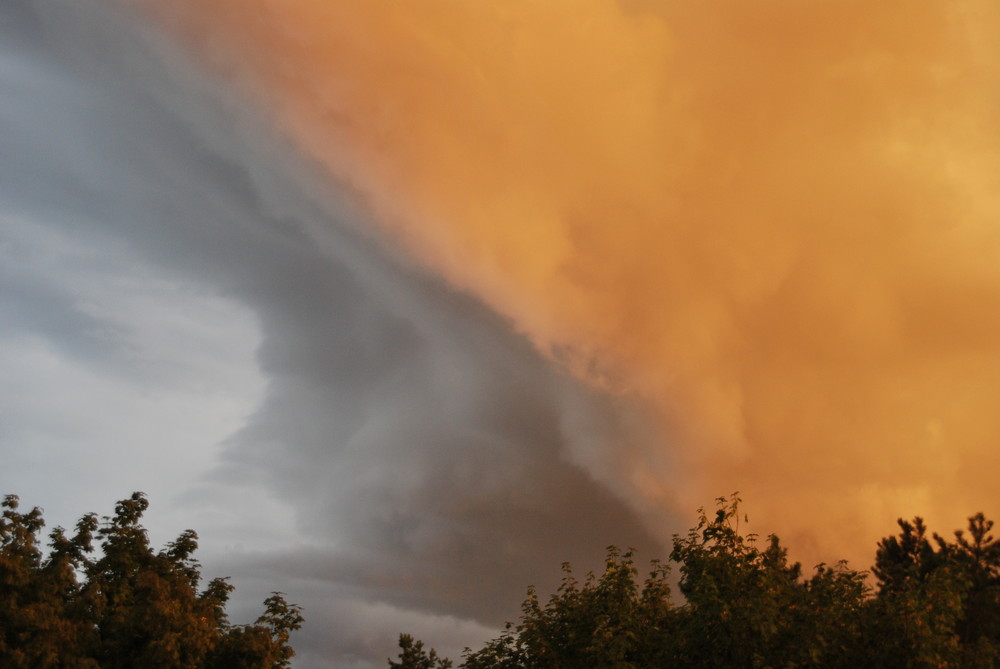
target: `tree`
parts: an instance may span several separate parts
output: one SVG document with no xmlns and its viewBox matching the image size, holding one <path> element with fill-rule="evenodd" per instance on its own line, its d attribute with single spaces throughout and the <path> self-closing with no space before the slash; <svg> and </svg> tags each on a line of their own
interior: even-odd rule
<svg viewBox="0 0 1000 669">
<path fill-rule="evenodd" d="M 684 536 L 674 535 L 670 561 L 678 565 L 678 587 L 685 600 L 676 606 L 670 601 L 667 569 L 654 560 L 651 574 L 640 587 L 632 553 L 609 547 L 603 575 L 577 582 L 568 563 L 563 565 L 563 583 L 544 605 L 530 587 L 518 624 L 508 623 L 501 635 L 477 651 L 465 649 L 463 669 L 548 669 L 558 667 L 625 669 L 644 667 L 721 667 L 750 668 L 961 667 L 971 669 L 1000 667 L 1000 546 L 991 533 L 993 525 L 981 512 L 969 518 L 967 530 L 956 531 L 954 541 L 930 534 L 921 519 L 899 520 L 900 534 L 879 540 L 872 574 L 878 587 L 873 591 L 868 584 L 868 572 L 851 570 L 843 560 L 832 567 L 821 563 L 807 579 L 774 534 L 762 543 L 755 534 L 740 533 L 740 500 L 737 494 L 719 498 L 713 513 L 700 509 L 697 524 Z M 406 645 L 419 651 L 423 645 L 406 636 Z"/>
<path fill-rule="evenodd" d="M 422 641 L 414 641 L 413 637 L 407 634 L 401 634 L 399 638 L 399 646 L 401 650 L 399 654 L 399 663 L 389 659 L 389 667 L 396 669 L 449 669 L 453 666 L 450 660 L 438 658 L 436 651 L 432 649 L 428 652 L 424 650 Z"/>
<path fill-rule="evenodd" d="M 71 539 L 58 527 L 50 534 L 50 554 L 45 558 L 36 538 L 44 523 L 40 509 L 19 513 L 17 496 L 6 496 L 0 530 L 0 665 L 9 667 L 148 668 L 258 667 L 265 669 L 285 668 L 294 652 L 288 644 L 290 632 L 301 627 L 300 609 L 275 593 L 265 601 L 266 611 L 253 625 L 229 625 L 224 607 L 233 588 L 225 579 L 212 579 L 200 593 L 200 566 L 193 556 L 197 548 L 197 533 L 188 529 L 161 551 L 154 551 L 140 522 L 149 504 L 143 493 L 137 493 L 117 503 L 114 515 L 100 524 L 93 513 L 82 517 Z M 100 557 L 92 558 L 94 533 L 100 541 Z"/>
<path fill-rule="evenodd" d="M 661 666 L 669 647 L 664 643 L 672 634 L 676 616 L 670 606 L 669 569 L 657 561 L 653 561 L 650 573 L 640 587 L 632 551 L 621 552 L 612 545 L 607 551 L 604 570 L 599 578 L 591 571 L 582 583 L 577 581 L 568 562 L 563 564 L 564 577 L 558 590 L 545 605 L 541 604 L 534 589 L 530 588 L 523 604 L 520 624 L 508 624 L 505 633 L 476 652 L 466 649 L 462 666 L 471 669 L 501 668 L 505 669 L 526 668 L 589 667 L 605 669 L 622 669 Z"/>
<path fill-rule="evenodd" d="M 2 503 L 3 513 L 0 522 L 0 659 L 4 666 L 15 667 L 98 666 L 81 656 L 81 650 L 94 642 L 94 631 L 87 618 L 87 607 L 77 587 L 76 573 L 87 564 L 87 556 L 92 550 L 92 536 L 97 524 L 95 515 L 84 516 L 77 525 L 77 534 L 68 539 L 60 527 L 51 534 L 52 552 L 46 560 L 38 543 L 38 533 L 45 524 L 38 507 L 27 513 L 20 513 L 18 496 L 7 495 Z"/>
<path fill-rule="evenodd" d="M 935 541 L 946 558 L 968 576 L 968 591 L 962 620 L 957 629 L 963 644 L 967 647 L 975 647 L 980 655 L 989 652 L 1000 665 L 1000 545 L 990 533 L 994 524 L 980 512 L 968 518 L 968 539 L 962 530 L 954 531 L 955 543 L 951 544 L 935 534 Z"/>
<path fill-rule="evenodd" d="M 878 580 L 878 595 L 871 608 L 874 613 L 870 627 L 876 631 L 876 648 L 899 658 L 905 658 L 913 666 L 940 666 L 951 665 L 993 667 L 1000 663 L 1000 546 L 990 533 L 993 523 L 980 512 L 968 519 L 968 539 L 962 530 L 955 531 L 953 543 L 937 534 L 930 539 L 922 519 L 918 517 L 911 522 L 899 519 L 900 535 L 882 539 L 879 543 L 873 572 Z"/>
<path fill-rule="evenodd" d="M 853 661 L 844 651 L 856 646 L 857 616 L 865 598 L 864 574 L 850 569 L 843 562 L 832 568 L 820 564 L 811 579 L 803 580 L 799 563 L 790 563 L 777 535 L 770 535 L 762 547 L 756 534 L 740 534 L 740 498 L 735 494 L 717 499 L 717 509 L 711 517 L 701 508 L 698 523 L 685 537 L 675 536 L 670 559 L 680 565 L 679 588 L 687 603 L 679 609 L 677 634 L 672 640 L 674 662 L 689 667 L 852 666 Z"/>
<path fill-rule="evenodd" d="M 282 592 L 274 592 L 265 601 L 266 610 L 256 621 L 255 625 L 229 627 L 209 656 L 208 666 L 220 669 L 268 669 L 289 666 L 289 661 L 294 655 L 294 651 L 288 644 L 290 632 L 300 628 L 303 620 L 298 606 L 286 603 Z"/>
<path fill-rule="evenodd" d="M 842 562 L 831 568 L 820 564 L 811 578 L 803 579 L 800 566 L 787 560 L 787 552 L 774 535 L 761 547 L 755 535 L 740 533 L 739 497 L 718 499 L 718 508 L 710 515 L 700 509 L 698 523 L 684 536 L 675 536 L 669 560 L 679 566 L 679 588 L 685 600 L 679 605 L 671 603 L 669 567 L 653 559 L 649 575 L 641 583 L 632 552 L 609 547 L 602 575 L 589 574 L 581 584 L 568 564 L 563 564 L 563 581 L 544 605 L 533 588 L 529 588 L 518 624 L 508 623 L 503 633 L 476 652 L 466 648 L 461 666 L 467 669 L 546 669 L 566 666 L 623 669 L 651 667 L 821 667 L 856 666 L 862 607 L 868 595 L 864 573 L 851 570 Z"/>
</svg>

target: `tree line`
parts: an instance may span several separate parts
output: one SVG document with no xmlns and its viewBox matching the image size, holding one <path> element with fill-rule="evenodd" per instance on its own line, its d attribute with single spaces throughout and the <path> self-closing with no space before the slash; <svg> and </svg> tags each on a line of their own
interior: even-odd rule
<svg viewBox="0 0 1000 669">
<path fill-rule="evenodd" d="M 609 547 L 603 573 L 577 580 L 569 564 L 564 564 L 561 586 L 544 602 L 532 587 L 522 605 L 520 619 L 479 650 L 465 649 L 460 667 L 468 669 L 547 669 L 551 668 L 636 669 L 663 667 L 721 668 L 1000 667 L 1000 546 L 991 533 L 993 523 L 980 513 L 969 518 L 967 529 L 955 532 L 952 540 L 929 532 L 922 519 L 898 520 L 899 534 L 879 540 L 871 572 L 853 570 L 844 562 L 819 565 L 806 577 L 800 564 L 790 562 L 778 538 L 740 533 L 739 497 L 721 497 L 714 512 L 699 511 L 698 523 L 685 535 L 675 535 L 667 564 L 654 560 L 647 575 L 641 580 L 631 552 Z M 388 666 L 403 669 L 448 669 L 453 663 L 406 634 L 399 636 L 400 654 Z M 678 602 L 671 599 L 671 566 L 677 569 Z"/>
<path fill-rule="evenodd" d="M 114 515 L 99 522 L 95 513 L 82 516 L 71 536 L 58 526 L 49 535 L 49 552 L 43 552 L 39 534 L 45 523 L 40 509 L 20 512 L 18 496 L 5 496 L 0 521 L 0 667 L 15 669 L 278 669 L 287 666 L 294 653 L 288 636 L 304 622 L 299 607 L 285 601 L 282 593 L 276 591 L 264 601 L 264 611 L 253 624 L 231 625 L 224 609 L 233 587 L 223 578 L 213 578 L 201 590 L 200 564 L 192 557 L 197 547 L 197 533 L 188 529 L 159 552 L 154 550 L 140 521 L 149 504 L 145 496 L 139 492 L 117 503 Z M 95 552 L 95 538 L 101 550 Z"/>
<path fill-rule="evenodd" d="M 833 667 L 1000 667 L 1000 544 L 992 535 L 993 522 L 980 513 L 969 518 L 967 527 L 948 538 L 929 532 L 922 519 L 899 520 L 899 534 L 879 540 L 871 571 L 856 571 L 843 562 L 818 565 L 808 577 L 776 538 L 740 533 L 740 499 L 735 495 L 721 498 L 712 513 L 700 510 L 697 524 L 685 535 L 676 535 L 667 562 L 653 561 L 642 579 L 632 552 L 609 547 L 603 572 L 578 579 L 569 564 L 564 564 L 561 586 L 545 601 L 530 587 L 518 620 L 478 650 L 465 649 L 460 666 L 469 669 L 553 669 L 557 668 L 636 669 L 663 667 Z M 299 608 L 277 591 L 264 601 L 264 612 L 251 624 L 231 624 L 224 609 L 233 588 L 223 577 L 202 584 L 195 532 L 188 530 L 156 552 L 140 522 L 149 502 L 141 492 L 117 503 L 113 517 L 83 516 L 71 536 L 58 527 L 48 534 L 48 552 L 42 550 L 42 510 L 20 511 L 18 497 L 8 494 L 0 506 L 0 667 L 24 668 L 119 669 L 281 669 L 295 655 L 288 638 L 304 622 Z M 447 669 L 454 664 L 406 634 L 400 636 L 400 655 L 388 665 L 400 669 Z M 681 595 L 673 600 L 671 583 Z"/>
</svg>

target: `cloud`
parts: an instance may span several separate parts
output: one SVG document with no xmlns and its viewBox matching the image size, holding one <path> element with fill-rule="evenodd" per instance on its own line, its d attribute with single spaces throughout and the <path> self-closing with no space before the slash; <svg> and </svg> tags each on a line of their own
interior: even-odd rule
<svg viewBox="0 0 1000 669">
<path fill-rule="evenodd" d="M 163 544 L 187 526 L 201 533 L 206 575 L 231 574 L 237 587 L 233 620 L 252 620 L 269 590 L 280 589 L 307 608 L 300 666 L 382 666 L 401 630 L 419 632 L 433 645 L 455 648 L 477 643 L 515 612 L 526 585 L 552 586 L 562 560 L 596 568 L 608 542 L 635 546 L 651 557 L 658 544 L 618 494 L 604 487 L 592 473 L 615 442 L 648 438 L 642 411 L 579 384 L 550 364 L 513 330 L 508 320 L 424 271 L 368 233 L 369 215 L 351 188 L 325 179 L 224 88 L 198 72 L 178 51 L 132 17 L 105 3 L 11 0 L 0 28 L 0 245 L 3 303 L 0 399 L 3 492 L 21 493 L 23 504 L 45 506 L 50 523 L 70 524 L 84 512 L 110 513 L 113 501 L 141 488 L 151 495 L 149 522 L 154 542 Z"/>
<path fill-rule="evenodd" d="M 145 212 L 123 208 L 121 200 L 137 193 L 127 180 L 143 167 L 134 158 L 141 145 L 121 146 L 128 122 L 144 116 L 115 107 L 141 104 L 141 94 L 127 94 L 112 74 L 101 78 L 86 75 L 87 60 L 75 60 L 62 50 L 75 34 L 66 24 L 43 19 L 43 7 L 13 2 L 5 16 L 0 61 L 0 150 L 6 158 L 0 166 L 0 245 L 2 308 L 0 401 L 4 491 L 25 496 L 25 503 L 45 506 L 50 524 L 72 525 L 86 510 L 110 512 L 113 502 L 135 488 L 166 497 L 195 470 L 211 466 L 218 442 L 238 427 L 260 399 L 264 386 L 253 360 L 260 335 L 252 312 L 216 292 L 202 291 L 186 277 L 149 262 L 121 231 L 142 232 L 134 217 Z M 94 20 L 82 12 L 81 30 Z M 121 119 L 120 135 L 107 131 Z"/>
<path fill-rule="evenodd" d="M 170 29 L 237 89 L 254 99 L 303 150 L 360 189 L 377 212 L 380 230 L 434 271 L 504 314 L 545 353 L 588 381 L 648 406 L 658 416 L 659 439 L 618 442 L 610 452 L 579 454 L 593 475 L 629 499 L 652 527 L 663 510 L 689 509 L 719 494 L 741 489 L 765 531 L 777 530 L 808 559 L 868 558 L 869 548 L 897 516 L 921 513 L 943 528 L 959 525 L 964 515 L 998 502 L 988 475 L 997 465 L 996 373 L 998 369 L 997 170 L 997 7 L 986 0 L 948 5 L 925 3 L 654 2 L 601 0 L 535 3 L 391 2 L 194 3 L 159 4 L 133 0 Z"/>
</svg>

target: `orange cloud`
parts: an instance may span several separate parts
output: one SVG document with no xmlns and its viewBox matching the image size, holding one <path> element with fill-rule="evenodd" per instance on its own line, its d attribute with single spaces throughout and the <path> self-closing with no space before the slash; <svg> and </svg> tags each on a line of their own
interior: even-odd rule
<svg viewBox="0 0 1000 669">
<path fill-rule="evenodd" d="M 807 557 L 867 559 L 874 539 L 899 515 L 923 514 L 945 531 L 979 508 L 996 517 L 1000 500 L 993 478 L 1000 467 L 1000 197 L 1000 8 L 991 0 L 945 3 L 916 0 L 745 1 L 555 0 L 544 2 L 241 0 L 124 0 L 153 12 L 266 108 L 296 144 L 366 194 L 389 236 L 437 272 L 502 312 L 539 347 L 582 377 L 649 407 L 661 431 L 654 443 L 624 443 L 594 473 L 619 490 L 654 523 L 664 505 L 686 511 L 739 488 L 761 528 L 775 528 Z"/>
</svg>

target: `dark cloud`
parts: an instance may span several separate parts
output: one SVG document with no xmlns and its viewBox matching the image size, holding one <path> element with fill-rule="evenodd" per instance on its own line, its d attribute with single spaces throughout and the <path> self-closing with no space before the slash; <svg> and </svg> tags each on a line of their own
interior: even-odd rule
<svg viewBox="0 0 1000 669">
<path fill-rule="evenodd" d="M 185 402 L 177 415 L 129 414 L 127 406 L 101 406 L 83 392 L 47 409 L 38 400 L 29 419 L 15 403 L 13 387 L 30 375 L 41 392 L 67 382 L 68 362 L 43 375 L 30 359 L 8 360 L 0 413 L 23 428 L 0 432 L 0 448 L 20 469 L 0 478 L 6 487 L 33 480 L 30 503 L 74 503 L 55 485 L 69 438 L 49 446 L 44 464 L 24 457 L 36 444 L 28 435 L 58 422 L 57 409 L 79 412 L 95 424 L 116 423 L 119 437 L 150 434 L 146 443 L 76 444 L 93 457 L 74 460 L 75 491 L 98 485 L 101 495 L 123 496 L 147 478 L 154 487 L 168 438 L 193 438 L 206 455 L 171 474 L 168 498 L 151 500 L 165 532 L 182 522 L 202 531 L 207 571 L 217 566 L 237 580 L 236 619 L 269 590 L 278 587 L 308 608 L 299 666 L 380 666 L 404 628 L 448 649 L 478 641 L 505 618 L 514 616 L 525 585 L 551 586 L 564 559 L 595 568 L 607 543 L 635 544 L 649 556 L 655 543 L 622 502 L 597 482 L 601 472 L 585 459 L 583 446 L 639 437 L 630 427 L 631 410 L 582 388 L 543 361 L 500 317 L 413 267 L 365 231 L 365 215 L 349 189 L 319 179 L 217 84 L 202 77 L 146 28 L 97 1 L 7 0 L 0 31 L 0 251 L 4 253 L 1 337 L 8 343 L 32 338 L 102 383 L 111 399 L 155 390 Z M 222 447 L 214 433 L 179 429 L 192 402 L 207 411 L 218 404 L 237 419 Z M 97 474 L 126 452 L 137 481 Z M 226 342 L 258 348 L 249 363 L 227 349 Z M 263 385 L 257 395 L 239 385 L 256 374 Z"/>
</svg>

